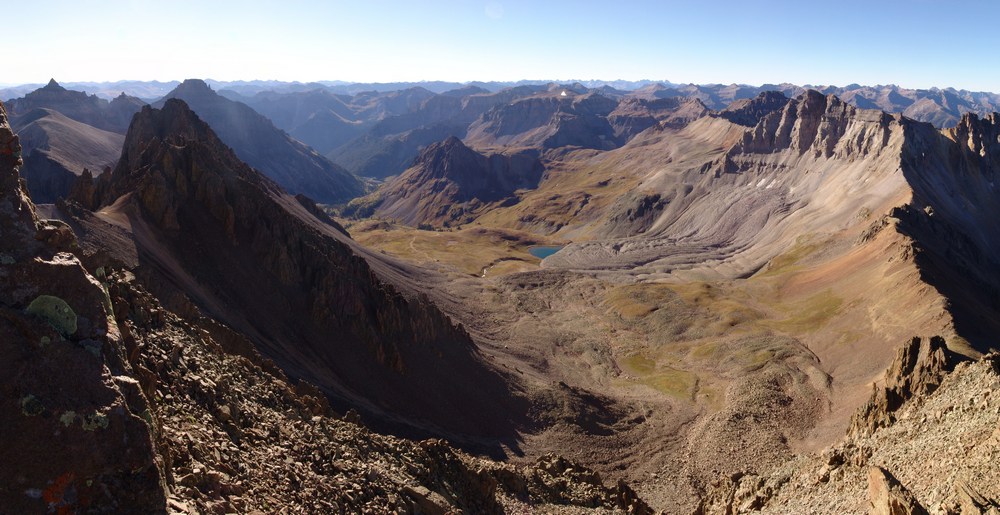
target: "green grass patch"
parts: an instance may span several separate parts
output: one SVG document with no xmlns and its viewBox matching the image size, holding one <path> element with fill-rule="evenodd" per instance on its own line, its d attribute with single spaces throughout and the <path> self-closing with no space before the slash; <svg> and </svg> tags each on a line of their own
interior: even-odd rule
<svg viewBox="0 0 1000 515">
<path fill-rule="evenodd" d="M 691 399 L 698 379 L 694 373 L 669 367 L 665 367 L 658 370 L 657 373 L 644 379 L 642 382 L 662 393 L 676 398 Z"/>
<path fill-rule="evenodd" d="M 818 249 L 820 245 L 813 243 L 809 243 L 810 235 L 804 235 L 797 238 L 795 245 L 788 251 L 771 259 L 766 268 L 756 277 L 772 277 L 786 273 L 796 271 L 803 268 L 797 264 Z"/>
<path fill-rule="evenodd" d="M 623 360 L 623 363 L 628 370 L 638 375 L 648 375 L 655 372 L 656 364 L 654 360 L 640 354 L 636 354 Z"/>
<path fill-rule="evenodd" d="M 828 289 L 824 291 L 806 299 L 792 308 L 792 316 L 782 320 L 774 321 L 767 324 L 786 332 L 812 332 L 818 330 L 832 318 L 839 313 L 844 300 L 836 296 Z"/>
</svg>

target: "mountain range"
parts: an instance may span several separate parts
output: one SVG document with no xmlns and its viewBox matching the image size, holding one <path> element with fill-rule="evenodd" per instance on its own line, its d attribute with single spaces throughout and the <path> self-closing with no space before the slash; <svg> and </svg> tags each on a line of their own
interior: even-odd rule
<svg viewBox="0 0 1000 515">
<path fill-rule="evenodd" d="M 41 201 L 51 202 L 68 194 L 71 182 L 87 168 L 94 177 L 113 165 L 121 149 L 124 133 L 132 118 L 146 103 L 137 98 L 121 95 L 110 102 L 79 92 L 65 89 L 53 80 L 48 85 L 10 103 L 12 126 L 22 137 L 25 162 L 23 174 L 33 195 Z M 240 156 L 293 193 L 308 191 L 320 202 L 341 204 L 365 191 L 362 181 L 276 128 L 271 122 L 248 107 L 219 96 L 201 80 L 189 80 L 178 85 L 155 105 L 162 105 L 169 98 L 185 98 L 213 123 L 224 139 Z"/>
<path fill-rule="evenodd" d="M 998 297 L 1000 122 L 992 94 L 882 87 L 813 88 L 642 84 L 411 84 L 357 91 L 348 84 L 242 83 L 238 89 L 190 78 L 150 104 L 121 97 L 132 113 L 124 130 L 105 130 L 114 104 L 51 83 L 0 110 L 0 365 L 0 441 L 0 494 L 0 511 L 317 512 L 498 513 L 538 512 L 715 513 L 986 513 L 1000 509 L 997 475 Z"/>
</svg>

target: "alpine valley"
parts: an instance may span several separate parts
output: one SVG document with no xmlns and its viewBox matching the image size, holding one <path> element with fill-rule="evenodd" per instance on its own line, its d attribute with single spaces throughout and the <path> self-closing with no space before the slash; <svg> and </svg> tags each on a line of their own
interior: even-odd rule
<svg viewBox="0 0 1000 515">
<path fill-rule="evenodd" d="M 891 86 L 704 85 L 643 82 L 304 83 L 186 81 L 27 85 L 0 90 L 0 420 L 0 513 L 885 513 L 1000 513 L 1000 119 L 1000 94 Z"/>
</svg>

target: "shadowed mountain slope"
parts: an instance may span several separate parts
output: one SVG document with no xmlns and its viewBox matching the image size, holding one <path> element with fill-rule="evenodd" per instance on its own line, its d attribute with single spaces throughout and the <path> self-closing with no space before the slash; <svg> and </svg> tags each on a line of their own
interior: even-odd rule
<svg viewBox="0 0 1000 515">
<path fill-rule="evenodd" d="M 415 294 L 414 271 L 390 262 L 382 262 L 356 246 L 338 227 L 315 217 L 300 201 L 282 192 L 278 186 L 242 163 L 182 101 L 171 99 L 159 110 L 145 108 L 131 125 L 117 169 L 96 179 L 94 198 L 99 217 L 130 232 L 137 248 L 140 271 L 161 288 L 157 293 L 168 299 L 182 293 L 207 313 L 249 337 L 267 355 L 291 376 L 308 380 L 345 405 L 356 406 L 382 422 L 401 429 L 444 432 L 489 446 L 511 436 L 514 424 L 525 410 L 510 392 L 508 380 L 483 362 L 468 335 L 437 309 L 425 295 Z M 489 403 L 491 410 L 477 409 Z"/>
<path fill-rule="evenodd" d="M 0 435 L 5 443 L 0 448 L 0 511 L 15 513 L 194 513 L 271 511 L 277 508 L 306 512 L 442 512 L 460 510 L 478 513 L 564 509 L 567 505 L 647 514 L 652 512 L 627 485 L 606 486 L 592 470 L 558 456 L 546 456 L 523 468 L 465 455 L 442 440 L 415 442 L 371 432 L 353 412 L 342 418 L 333 412 L 320 391 L 306 382 L 289 380 L 272 362 L 260 356 L 249 340 L 175 297 L 184 314 L 168 311 L 132 271 L 151 279 L 155 276 L 137 265 L 127 248 L 138 243 L 123 229 L 130 221 L 106 210 L 96 217 L 71 203 L 60 203 L 60 211 L 84 237 L 80 240 L 61 220 L 41 220 L 18 177 L 20 147 L 0 104 L 0 358 Z M 161 126 L 197 138 L 235 158 L 186 107 L 181 107 L 200 128 L 176 119 Z M 130 136 L 150 145 L 143 149 L 163 155 L 150 126 L 151 109 L 139 115 Z M 172 138 L 172 156 L 181 158 L 193 140 Z M 221 164 L 206 155 L 201 159 L 187 155 L 200 164 Z M 260 176 L 242 164 L 247 181 Z M 165 111 L 183 104 L 170 100 Z M 150 247 L 138 242 L 140 256 Z"/>
<path fill-rule="evenodd" d="M 20 137 L 24 161 L 21 174 L 26 181 L 34 201 L 40 203 L 52 203 L 58 198 L 67 196 L 73 182 L 86 168 L 99 173 L 106 167 L 113 166 L 120 154 L 124 138 L 121 134 L 105 131 L 71 119 L 52 109 L 39 108 L 12 119 L 12 124 Z"/>
<path fill-rule="evenodd" d="M 168 99 L 179 98 L 187 102 L 247 164 L 256 168 L 292 193 L 303 193 L 320 202 L 327 203 L 345 202 L 362 193 L 363 185 L 355 176 L 326 159 L 310 148 L 291 138 L 250 107 L 218 95 L 201 80 L 191 79 L 185 81 L 163 99 L 154 104 L 161 107 Z"/>
</svg>

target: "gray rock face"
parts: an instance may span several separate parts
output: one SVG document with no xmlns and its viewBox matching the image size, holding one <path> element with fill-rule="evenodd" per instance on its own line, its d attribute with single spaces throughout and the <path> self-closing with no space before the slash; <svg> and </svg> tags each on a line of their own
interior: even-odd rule
<svg viewBox="0 0 1000 515">
<path fill-rule="evenodd" d="M 755 127 L 762 118 L 773 112 L 780 110 L 787 104 L 788 98 L 782 93 L 778 91 L 766 91 L 751 99 L 742 99 L 734 102 L 720 112 L 720 116 L 732 122 L 749 127 Z"/>
<path fill-rule="evenodd" d="M 861 110 L 831 95 L 826 96 L 810 89 L 801 96 L 786 103 L 782 109 L 773 111 L 761 118 L 754 128 L 745 135 L 742 142 L 729 151 L 731 156 L 748 153 L 771 153 L 791 149 L 800 155 L 809 153 L 816 157 L 833 157 L 836 149 L 837 157 L 854 159 L 876 152 L 887 145 L 894 118 L 888 114 L 876 111 Z M 853 124 L 865 124 L 868 128 L 861 135 L 859 141 L 841 145 L 842 138 Z"/>
</svg>

